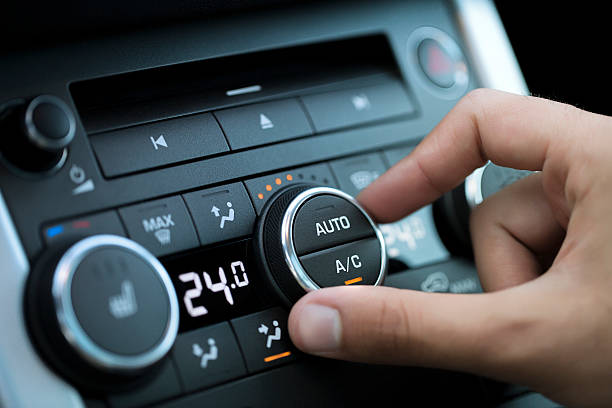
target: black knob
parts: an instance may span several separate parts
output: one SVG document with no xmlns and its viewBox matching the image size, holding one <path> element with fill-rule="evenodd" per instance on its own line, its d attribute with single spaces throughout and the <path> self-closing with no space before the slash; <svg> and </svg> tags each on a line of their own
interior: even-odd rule
<svg viewBox="0 0 612 408">
<path fill-rule="evenodd" d="M 65 251 L 52 251 L 39 260 L 29 278 L 25 299 L 26 315 L 32 337 L 43 357 L 64 377 L 83 388 L 95 390 L 116 389 L 132 385 L 155 370 L 171 348 L 177 335 L 179 319 L 178 300 L 169 276 L 164 268 L 154 256 L 140 245 L 126 238 L 110 235 L 97 235 L 80 240 Z"/>
<path fill-rule="evenodd" d="M 3 135 L 0 145 L 0 150 L 5 160 L 18 169 L 30 172 L 45 172 L 60 167 L 66 156 L 66 149 L 74 138 L 76 127 L 76 121 L 73 113 L 66 103 L 59 98 L 51 95 L 40 95 L 27 102 L 20 100 L 11 101 L 0 108 L 0 125 Z"/>
<path fill-rule="evenodd" d="M 472 251 L 469 224 L 470 211 L 486 198 L 518 180 L 523 178 L 532 173 L 531 171 L 521 170 L 500 166 L 490 163 L 478 169 L 465 179 L 464 183 L 444 195 L 434 204 L 434 214 L 438 230 L 442 239 L 449 250 L 456 255 L 471 256 Z"/>
<path fill-rule="evenodd" d="M 349 195 L 336 189 L 302 184 L 289 187 L 281 191 L 266 204 L 258 221 L 256 229 L 255 249 L 261 267 L 265 272 L 272 287 L 287 304 L 292 304 L 307 292 L 325 287 L 343 285 L 381 285 L 385 277 L 387 265 L 386 249 L 382 233 L 362 207 Z"/>
</svg>

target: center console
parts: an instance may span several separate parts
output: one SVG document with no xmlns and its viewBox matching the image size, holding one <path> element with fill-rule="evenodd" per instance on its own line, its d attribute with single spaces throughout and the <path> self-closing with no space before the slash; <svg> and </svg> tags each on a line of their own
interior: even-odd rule
<svg viewBox="0 0 612 408">
<path fill-rule="evenodd" d="M 469 235 L 465 227 L 470 208 L 511 176 L 491 166 L 477 171 L 457 190 L 393 224 L 377 225 L 353 197 L 408 153 L 467 92 L 481 85 L 526 92 L 494 7 L 488 1 L 388 1 L 326 4 L 317 3 L 225 16 L 212 20 L 151 28 L 81 42 L 77 39 L 42 51 L 15 51 L 0 63 L 0 257 L 4 262 L 0 279 L 3 331 L 0 337 L 0 406 L 127 407 L 247 406 L 255 407 L 379 405 L 382 399 L 433 405 L 496 406 L 517 395 L 496 383 L 464 374 L 413 368 L 375 366 L 327 360 L 304 355 L 293 346 L 286 331 L 289 307 L 306 292 L 336 285 L 384 285 L 431 292 L 476 293 L 482 290 L 469 253 Z"/>
</svg>

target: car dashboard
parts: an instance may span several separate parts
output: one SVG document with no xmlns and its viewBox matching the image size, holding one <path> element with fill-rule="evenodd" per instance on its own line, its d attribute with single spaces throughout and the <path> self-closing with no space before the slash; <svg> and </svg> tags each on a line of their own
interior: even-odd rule
<svg viewBox="0 0 612 408">
<path fill-rule="evenodd" d="M 275 274 L 279 263 L 262 221 L 289 190 L 348 201 L 408 153 L 468 91 L 484 86 L 527 95 L 527 88 L 492 1 L 384 1 L 374 2 L 305 2 L 229 12 L 85 37 L 71 36 L 51 45 L 5 51 L 0 64 L 0 236 L 2 327 L 0 338 L 0 406 L 13 407 L 219 407 L 356 406 L 402 404 L 421 406 L 551 407 L 555 404 L 525 389 L 466 374 L 429 369 L 348 363 L 304 355 L 292 345 L 287 332 L 287 314 L 300 289 L 289 287 Z M 334 249 L 335 274 L 346 274 L 337 284 L 362 284 L 370 278 L 354 271 L 366 267 L 372 245 L 387 255 L 376 261 L 374 283 L 426 292 L 477 293 L 482 291 L 469 251 L 463 218 L 475 201 L 471 178 L 452 194 L 392 224 L 373 226 L 376 232 L 314 247 L 298 243 L 299 228 L 292 232 L 303 268 L 318 268 Z M 150 272 L 161 279 L 125 275 L 132 262 L 146 262 Z M 324 234 L 349 227 L 344 217 L 316 227 Z"/>
</svg>

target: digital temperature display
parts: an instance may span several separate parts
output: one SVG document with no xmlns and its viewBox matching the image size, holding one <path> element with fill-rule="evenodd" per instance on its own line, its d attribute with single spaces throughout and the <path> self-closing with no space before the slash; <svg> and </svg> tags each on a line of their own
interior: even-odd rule
<svg viewBox="0 0 612 408">
<path fill-rule="evenodd" d="M 259 310 L 261 304 L 253 281 L 254 275 L 249 258 L 249 240 L 171 258 L 163 262 L 171 277 L 177 294 L 181 310 L 179 331 L 183 332 Z"/>
</svg>

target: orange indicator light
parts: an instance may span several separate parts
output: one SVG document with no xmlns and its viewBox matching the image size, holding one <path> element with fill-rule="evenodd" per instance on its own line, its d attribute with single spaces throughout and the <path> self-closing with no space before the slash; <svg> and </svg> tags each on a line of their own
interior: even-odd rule
<svg viewBox="0 0 612 408">
<path fill-rule="evenodd" d="M 289 351 L 285 352 L 269 356 L 264 358 L 264 362 L 269 362 L 283 358 L 291 355 L 291 353 L 292 352 Z"/>
<path fill-rule="evenodd" d="M 272 186 L 268 184 L 267 186 L 266 184 L 266 189 L 267 191 L 271 191 L 272 190 Z"/>
<path fill-rule="evenodd" d="M 263 200 L 264 196 L 262 193 L 259 193 L 258 196 L 259 199 L 262 200 Z"/>
<path fill-rule="evenodd" d="M 344 285 L 349 285 L 363 281 L 363 278 L 361 277 L 356 277 L 358 278 L 351 279 L 344 282 L 346 284 Z"/>
<path fill-rule="evenodd" d="M 282 181 L 280 178 L 276 178 L 275 181 L 276 184 L 279 185 L 283 182 Z"/>
<path fill-rule="evenodd" d="M 293 180 L 293 176 L 290 174 L 289 173 L 286 177 L 286 178 L 288 181 L 292 181 Z"/>
</svg>

